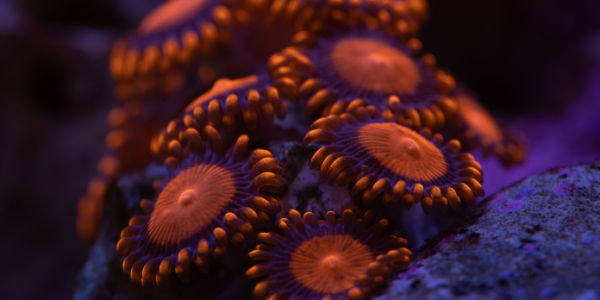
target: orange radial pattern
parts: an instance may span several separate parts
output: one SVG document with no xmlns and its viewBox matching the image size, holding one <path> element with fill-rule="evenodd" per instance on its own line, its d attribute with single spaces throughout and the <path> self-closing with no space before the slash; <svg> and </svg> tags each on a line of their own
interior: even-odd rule
<svg viewBox="0 0 600 300">
<path fill-rule="evenodd" d="M 407 265 L 412 254 L 406 247 L 406 240 L 395 236 L 384 234 L 388 221 L 384 219 L 374 222 L 372 212 L 368 212 L 363 215 L 356 214 L 350 210 L 344 211 L 343 216 L 338 218 L 334 212 L 328 211 L 325 220 L 319 220 L 311 211 L 301 215 L 297 210 L 290 210 L 287 217 L 279 220 L 278 225 L 280 233 L 260 233 L 259 238 L 264 244 L 258 245 L 256 249 L 249 253 L 250 258 L 258 263 L 245 272 L 250 278 L 262 277 L 262 281 L 255 285 L 254 293 L 256 297 L 283 299 L 293 298 L 304 299 L 362 299 L 368 297 L 375 290 L 385 284 L 385 280 Z"/>
<path fill-rule="evenodd" d="M 148 236 L 151 242 L 158 244 L 176 244 L 200 232 L 216 218 L 220 215 L 224 208 L 228 206 L 233 199 L 236 191 L 232 172 L 218 165 L 206 164 L 199 164 L 183 171 L 170 181 L 159 195 L 148 224 Z"/>
<path fill-rule="evenodd" d="M 354 101 L 359 101 L 385 111 L 385 120 L 401 119 L 414 128 L 428 127 L 435 128 L 442 126 L 447 118 L 453 115 L 456 104 L 449 96 L 454 86 L 454 78 L 435 67 L 435 59 L 431 54 L 420 55 L 421 43 L 417 38 L 406 41 L 384 34 L 380 31 L 358 30 L 324 36 L 314 35 L 308 32 L 300 32 L 295 36 L 296 45 L 287 48 L 272 56 L 269 61 L 269 69 L 278 90 L 297 94 L 300 101 L 305 101 L 305 114 L 312 116 L 318 114 L 322 116 L 341 113 Z"/>
<path fill-rule="evenodd" d="M 230 245 L 241 247 L 245 246 L 245 241 L 255 235 L 255 228 L 259 228 L 270 221 L 270 216 L 279 210 L 278 201 L 265 193 L 280 190 L 283 185 L 280 166 L 267 150 L 257 149 L 249 153 L 249 138 L 243 134 L 224 155 L 207 145 L 202 156 L 191 156 L 179 164 L 176 173 L 159 194 L 157 202 L 142 199 L 140 206 L 146 211 L 147 215 L 132 217 L 127 227 L 122 230 L 121 237 L 116 247 L 118 253 L 123 257 L 123 269 L 133 280 L 145 286 L 154 284 L 163 285 L 168 283 L 173 272 L 184 281 L 188 279 L 191 264 L 206 269 L 213 257 L 222 258 Z"/>
<path fill-rule="evenodd" d="M 330 234 L 332 235 L 319 236 L 303 242 L 291 255 L 289 266 L 294 278 L 310 289 L 317 293 L 339 293 L 351 289 L 360 278 L 366 273 L 368 266 L 373 260 L 373 255 L 367 246 L 361 243 L 351 236 L 347 234 Z"/>
<path fill-rule="evenodd" d="M 444 144 L 441 134 L 432 135 L 428 129 L 419 133 L 393 122 L 384 121 L 374 112 L 364 107 L 356 109 L 355 114 L 347 113 L 322 118 L 314 122 L 304 139 L 305 143 L 315 143 L 320 147 L 311 159 L 311 167 L 320 169 L 322 177 L 328 181 L 351 186 L 352 193 L 361 197 L 366 204 L 370 204 L 376 199 L 381 199 L 386 203 L 401 202 L 406 208 L 420 201 L 424 211 L 429 213 L 434 205 L 442 211 L 450 207 L 457 211 L 461 210 L 462 203 L 474 204 L 476 196 L 483 196 L 481 167 L 470 154 L 460 152 L 461 143 L 453 139 Z"/>
<path fill-rule="evenodd" d="M 369 91 L 387 93 L 394 93 L 399 94 L 414 93 L 421 80 L 421 75 L 419 70 L 415 61 L 406 54 L 392 47 L 373 38 L 361 37 L 352 37 L 340 40 L 333 45 L 330 53 L 331 65 L 337 76 L 353 85 Z"/>
<path fill-rule="evenodd" d="M 358 129 L 357 138 L 361 146 L 382 165 L 401 176 L 414 181 L 432 181 L 444 176 L 448 169 L 448 165 L 442 152 L 438 147 L 414 131 L 403 126 L 393 123 L 374 123 L 364 125 Z"/>
</svg>

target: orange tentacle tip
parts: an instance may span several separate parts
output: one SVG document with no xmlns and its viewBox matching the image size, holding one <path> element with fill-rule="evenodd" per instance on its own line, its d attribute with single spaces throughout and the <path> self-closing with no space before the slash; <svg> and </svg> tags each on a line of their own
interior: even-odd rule
<svg viewBox="0 0 600 300">
<path fill-rule="evenodd" d="M 130 275 L 132 280 L 143 285 L 167 284 L 174 272 L 184 281 L 188 277 L 191 265 L 195 265 L 202 269 L 207 268 L 213 258 L 225 255 L 229 246 L 242 246 L 255 236 L 255 230 L 264 226 L 264 216 L 274 215 L 279 208 L 277 201 L 268 193 L 278 191 L 283 185 L 283 180 L 280 174 L 280 167 L 269 151 L 258 149 L 250 151 L 248 137 L 243 135 L 237 139 L 236 143 L 225 152 L 216 151 L 208 145 L 202 155 L 191 155 L 177 164 L 171 171 L 171 178 L 158 195 L 156 201 L 142 200 L 140 204 L 148 214 L 131 218 L 129 225 L 122 230 L 121 237 L 116 246 L 117 251 L 123 258 L 123 270 Z"/>
<path fill-rule="evenodd" d="M 221 136 L 236 136 L 242 133 L 253 134 L 270 127 L 273 123 L 275 118 L 280 119 L 285 118 L 287 111 L 286 101 L 270 83 L 266 75 L 253 75 L 242 78 L 232 79 L 224 78 L 216 81 L 212 88 L 188 104 L 182 116 L 174 120 L 152 140 L 151 151 L 158 157 L 163 158 L 168 155 L 180 156 L 185 148 L 193 153 L 198 151 L 202 141 L 208 141 L 213 144 L 222 143 Z"/>
<path fill-rule="evenodd" d="M 403 41 L 375 30 L 360 30 L 334 34 L 323 37 L 301 32 L 296 46 L 289 47 L 271 57 L 268 68 L 276 86 L 281 90 L 295 91 L 298 97 L 305 102 L 305 114 L 326 116 L 330 114 L 339 114 L 349 107 L 362 103 L 373 106 L 384 111 L 383 117 L 387 120 L 401 119 L 415 129 L 419 129 L 423 127 L 438 128 L 444 125 L 446 119 L 454 113 L 455 105 L 449 94 L 455 86 L 453 77 L 435 67 L 435 59 L 431 54 L 420 55 L 421 43 L 418 39 Z"/>
<path fill-rule="evenodd" d="M 95 178 L 89 181 L 85 195 L 81 197 L 78 203 L 76 222 L 76 228 L 78 236 L 85 241 L 90 242 L 96 238 L 99 232 L 104 210 L 104 202 L 106 194 L 107 182 L 104 178 Z"/>
<path fill-rule="evenodd" d="M 327 180 L 347 185 L 351 188 L 352 194 L 356 195 L 368 205 L 379 199 L 387 203 L 399 202 L 408 208 L 414 203 L 420 201 L 424 211 L 429 213 L 434 205 L 444 211 L 449 207 L 457 211 L 461 210 L 462 203 L 474 204 L 476 196 L 483 196 L 481 167 L 474 159 L 472 155 L 460 151 L 461 144 L 456 140 L 451 140 L 445 143 L 440 133 L 432 135 L 428 129 L 418 132 L 394 122 L 388 122 L 378 117 L 369 115 L 364 107 L 357 110 L 356 114 L 346 113 L 324 117 L 315 122 L 305 137 L 305 143 L 314 143 L 320 147 L 311 159 L 311 167 L 320 169 L 321 175 Z"/>
<path fill-rule="evenodd" d="M 255 285 L 253 296 L 280 299 L 296 298 L 309 299 L 362 299 L 368 297 L 385 283 L 384 279 L 390 278 L 394 273 L 407 266 L 413 253 L 406 247 L 406 240 L 386 233 L 387 220 L 375 221 L 371 212 L 360 214 L 347 209 L 342 216 L 337 216 L 333 211 L 328 212 L 324 220 L 317 218 L 311 211 L 301 215 L 297 210 L 289 210 L 288 217 L 279 220 L 279 232 L 261 233 L 258 238 L 263 242 L 248 255 L 255 263 L 245 274 L 251 278 L 260 278 L 260 282 Z"/>
<path fill-rule="evenodd" d="M 269 20 L 278 20 L 283 19 L 292 25 L 295 30 L 307 30 L 319 34 L 323 34 L 332 30 L 352 28 L 377 28 L 382 31 L 397 36 L 414 36 L 420 31 L 421 25 L 428 14 L 428 6 L 426 0 L 398 0 L 392 1 L 350 0 L 324 0 L 310 1 L 290 1 L 286 3 L 282 1 L 273 1 L 270 7 Z"/>
<path fill-rule="evenodd" d="M 148 14 L 134 31 L 114 45 L 110 60 L 111 72 L 116 79 L 128 79 L 140 75 L 146 75 L 152 73 L 160 73 L 170 69 L 175 65 L 188 64 L 196 59 L 202 54 L 206 55 L 214 52 L 215 47 L 230 35 L 231 28 L 235 23 L 236 10 L 242 7 L 235 1 L 201 0 L 179 0 L 175 1 L 167 1 Z"/>
</svg>

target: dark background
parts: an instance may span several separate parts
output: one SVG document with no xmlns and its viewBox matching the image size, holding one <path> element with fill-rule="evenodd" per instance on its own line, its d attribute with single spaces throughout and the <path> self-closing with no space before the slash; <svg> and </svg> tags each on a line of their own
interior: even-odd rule
<svg viewBox="0 0 600 300">
<path fill-rule="evenodd" d="M 104 136 L 108 130 L 105 120 L 107 111 L 116 105 L 108 72 L 108 56 L 113 40 L 135 26 L 146 13 L 161 1 L 155 0 L 25 0 L 21 1 L 1 0 L 0 5 L 0 137 L 2 141 L 0 160 L 0 231 L 2 235 L 0 293 L 1 298 L 69 298 L 75 288 L 76 276 L 86 257 L 88 247 L 76 238 L 74 227 L 76 203 L 96 169 L 97 162 L 104 150 Z M 600 73 L 594 73 L 600 64 L 600 0 L 567 1 L 555 0 L 430 0 L 431 16 L 422 33 L 425 49 L 435 54 L 441 67 L 448 69 L 477 93 L 492 112 L 524 131 L 530 141 L 532 151 L 527 164 L 514 172 L 513 178 L 554 166 L 599 158 L 600 122 L 592 116 L 600 114 Z M 498 177 L 506 171 L 491 163 L 488 173 Z M 492 191 L 507 182 L 492 185 Z M 553 150 L 552 154 L 538 154 Z"/>
</svg>

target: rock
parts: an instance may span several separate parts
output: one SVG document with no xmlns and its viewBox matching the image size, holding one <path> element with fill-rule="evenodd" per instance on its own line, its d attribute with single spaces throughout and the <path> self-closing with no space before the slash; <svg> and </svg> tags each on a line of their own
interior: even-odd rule
<svg viewBox="0 0 600 300">
<path fill-rule="evenodd" d="M 552 170 L 523 180 L 485 199 L 479 208 L 460 222 L 447 230 L 419 251 L 406 272 L 399 274 L 378 299 L 534 299 L 600 299 L 600 161 L 593 164 Z"/>
</svg>

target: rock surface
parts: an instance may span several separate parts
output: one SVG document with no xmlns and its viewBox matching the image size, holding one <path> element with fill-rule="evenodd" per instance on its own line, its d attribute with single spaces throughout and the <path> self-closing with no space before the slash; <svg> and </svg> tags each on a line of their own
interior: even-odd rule
<svg viewBox="0 0 600 300">
<path fill-rule="evenodd" d="M 600 299 L 600 161 L 595 164 L 556 169 L 525 179 L 485 199 L 480 207 L 458 224 L 447 230 L 420 250 L 406 272 L 398 275 L 385 292 L 377 300 L 394 299 L 576 299 L 585 300 Z"/>
</svg>

